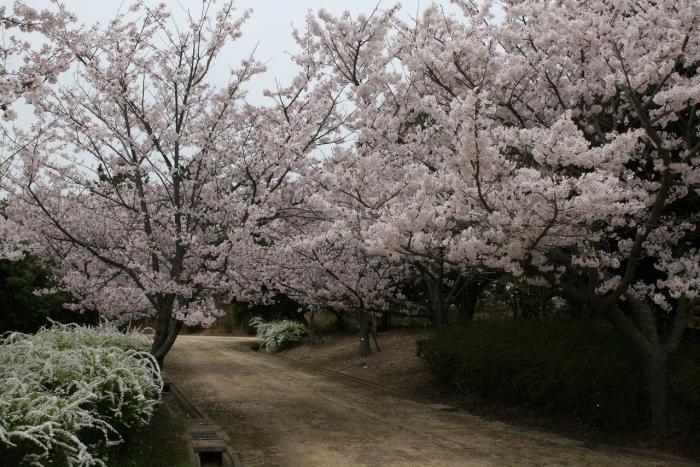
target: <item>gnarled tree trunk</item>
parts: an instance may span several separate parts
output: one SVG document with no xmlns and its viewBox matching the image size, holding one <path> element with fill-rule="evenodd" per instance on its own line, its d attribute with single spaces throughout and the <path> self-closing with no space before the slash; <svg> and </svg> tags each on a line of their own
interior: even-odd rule
<svg viewBox="0 0 700 467">
<path fill-rule="evenodd" d="M 668 364 L 669 357 L 664 351 L 659 349 L 644 362 L 645 382 L 651 418 L 651 427 L 655 434 L 660 437 L 666 437 L 670 428 L 670 388 L 668 374 Z"/>
<path fill-rule="evenodd" d="M 648 406 L 651 417 L 650 427 L 655 436 L 662 438 L 668 436 L 670 428 L 671 392 L 668 373 L 670 360 L 681 342 L 688 320 L 690 304 L 686 300 L 681 300 L 675 310 L 670 330 L 665 333 L 660 332 L 654 311 L 650 305 L 627 294 L 626 298 L 630 305 L 630 313 L 628 317 L 617 305 L 607 311 L 607 317 L 612 323 L 634 347 L 642 361 L 645 386 Z"/>
<path fill-rule="evenodd" d="M 432 323 L 433 327 L 438 328 L 448 324 L 448 304 L 444 293 L 439 282 L 430 276 L 424 275 L 423 281 L 428 300 L 428 305 L 432 315 Z"/>
<path fill-rule="evenodd" d="M 368 356 L 371 352 L 370 337 L 371 339 L 371 318 L 368 312 L 358 312 L 358 322 L 360 343 L 359 344 L 359 354 L 362 358 Z"/>
<path fill-rule="evenodd" d="M 164 367 L 164 359 L 174 343 L 182 327 L 182 322 L 172 317 L 173 303 L 173 299 L 166 299 L 159 307 L 154 338 L 151 348 L 151 353 L 156 359 L 161 369 Z"/>
<path fill-rule="evenodd" d="M 475 277 L 468 280 L 460 297 L 458 309 L 458 320 L 464 322 L 473 320 L 479 299 L 487 283 L 479 277 Z"/>
</svg>

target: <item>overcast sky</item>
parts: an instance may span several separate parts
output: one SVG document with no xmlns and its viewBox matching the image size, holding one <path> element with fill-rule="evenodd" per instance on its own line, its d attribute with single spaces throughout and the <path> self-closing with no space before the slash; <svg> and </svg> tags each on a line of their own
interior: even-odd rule
<svg viewBox="0 0 700 467">
<path fill-rule="evenodd" d="M 252 9 L 253 15 L 243 29 L 243 37 L 227 49 L 218 60 L 213 72 L 223 80 L 227 78 L 229 69 L 239 66 L 241 60 L 249 57 L 252 51 L 256 49 L 255 58 L 267 65 L 268 71 L 249 86 L 250 90 L 249 100 L 258 103 L 263 103 L 262 90 L 274 88 L 275 78 L 282 83 L 288 83 L 296 71 L 286 52 L 296 52 L 296 45 L 291 35 L 292 25 L 303 29 L 305 14 L 310 10 L 317 11 L 322 8 L 334 14 L 339 14 L 348 9 L 354 15 L 364 12 L 371 12 L 378 4 L 380 9 L 389 9 L 399 2 L 392 0 L 310 0 L 239 0 L 235 2 L 239 10 Z M 79 23 L 107 22 L 121 7 L 122 11 L 128 7 L 131 0 L 61 0 L 69 9 L 77 15 Z M 431 0 L 402 0 L 401 17 L 406 19 L 416 16 L 417 12 L 431 4 Z M 183 8 L 196 12 L 201 8 L 202 0 L 165 1 L 172 10 L 176 18 Z M 26 3 L 37 9 L 51 7 L 50 0 L 25 0 Z M 456 7 L 447 0 L 436 0 L 447 11 L 457 11 Z M 0 4 L 12 4 L 10 0 L 0 0 Z M 155 5 L 161 2 L 154 0 L 147 3 Z"/>
</svg>

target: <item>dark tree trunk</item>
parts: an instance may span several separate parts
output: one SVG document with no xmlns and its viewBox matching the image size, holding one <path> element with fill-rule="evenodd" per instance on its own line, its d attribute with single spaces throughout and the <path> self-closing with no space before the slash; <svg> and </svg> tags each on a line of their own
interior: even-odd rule
<svg viewBox="0 0 700 467">
<path fill-rule="evenodd" d="M 359 350 L 359 354 L 362 358 L 368 356 L 371 352 L 370 340 L 371 336 L 371 318 L 369 313 L 363 312 L 358 312 L 358 322 L 360 343 Z"/>
<path fill-rule="evenodd" d="M 384 311 L 381 315 L 379 322 L 378 331 L 380 332 L 387 331 L 391 329 L 391 312 L 389 311 Z"/>
<path fill-rule="evenodd" d="M 645 380 L 651 418 L 651 427 L 655 435 L 660 438 L 666 437 L 670 429 L 670 401 L 668 371 L 668 357 L 663 351 L 659 351 L 645 362 Z"/>
<path fill-rule="evenodd" d="M 690 307 L 689 301 L 681 300 L 675 311 L 669 332 L 661 334 L 651 305 L 627 295 L 630 308 L 630 318 L 617 306 L 613 306 L 606 315 L 612 323 L 634 347 L 642 360 L 647 401 L 651 417 L 651 431 L 657 438 L 663 438 L 668 435 L 670 428 L 670 422 L 671 394 L 668 375 L 669 360 L 676 351 L 682 339 L 687 323 Z"/>
<path fill-rule="evenodd" d="M 459 304 L 458 311 L 458 320 L 464 322 L 473 320 L 478 302 L 482 292 L 485 287 L 485 283 L 477 279 L 473 279 L 466 285 Z"/>
<path fill-rule="evenodd" d="M 432 278 L 428 277 L 424 277 L 424 282 L 429 302 L 429 307 L 432 314 L 432 323 L 433 327 L 438 328 L 448 324 L 448 305 L 440 284 Z"/>
<path fill-rule="evenodd" d="M 448 308 L 438 305 L 432 307 L 433 311 L 432 320 L 432 326 L 436 328 L 440 328 L 448 324 Z"/>
<path fill-rule="evenodd" d="M 315 319 L 315 312 L 311 312 L 309 317 L 306 321 L 308 322 L 307 326 L 308 332 L 308 341 L 309 345 L 314 346 L 317 342 L 323 342 L 323 337 L 318 331 Z"/>
<path fill-rule="evenodd" d="M 152 345 L 152 352 L 155 356 L 155 349 L 159 348 L 163 343 L 167 336 L 168 326 L 172 308 L 167 307 L 167 305 L 161 305 L 159 308 L 158 313 L 156 318 L 156 322 L 154 338 Z"/>
<path fill-rule="evenodd" d="M 162 311 L 159 316 L 153 343 L 151 349 L 151 353 L 156 359 L 161 369 L 164 367 L 164 359 L 174 343 L 180 330 L 182 327 L 182 322 L 173 318 L 168 313 L 167 317 Z"/>
<path fill-rule="evenodd" d="M 347 329 L 347 324 L 346 317 L 344 312 L 340 311 L 332 310 L 331 308 L 330 312 L 333 313 L 336 318 L 336 329 L 339 331 L 346 331 Z"/>
<path fill-rule="evenodd" d="M 308 330 L 308 341 L 309 345 L 313 346 L 315 345 L 316 335 L 316 328 L 315 321 L 313 313 L 308 320 L 307 328 Z"/>
</svg>

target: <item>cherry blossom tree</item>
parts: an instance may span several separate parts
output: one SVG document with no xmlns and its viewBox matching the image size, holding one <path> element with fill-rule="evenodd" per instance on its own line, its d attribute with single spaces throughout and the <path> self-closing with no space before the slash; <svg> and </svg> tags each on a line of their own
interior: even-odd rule
<svg viewBox="0 0 700 467">
<path fill-rule="evenodd" d="M 223 87 L 214 85 L 209 74 L 226 45 L 237 39 L 248 12 L 236 18 L 232 1 L 213 12 L 213 2 L 205 2 L 199 15 L 188 14 L 184 30 L 173 22 L 164 3 L 153 9 L 138 1 L 106 25 L 62 36 L 63 44 L 79 61 L 76 82 L 58 88 L 37 102 L 39 118 L 34 131 L 41 136 L 22 151 L 23 167 L 14 177 L 11 215 L 57 265 L 63 286 L 80 299 L 81 306 L 93 307 L 112 319 L 148 318 L 156 321 L 152 352 L 161 364 L 183 323 L 208 325 L 220 314 L 213 299 L 228 295 L 238 300 L 265 300 L 260 288 L 265 274 L 257 265 L 268 225 L 279 219 L 305 215 L 297 185 L 290 181 L 303 175 L 313 161 L 309 154 L 321 145 L 334 143 L 336 97 L 322 87 L 306 93 L 304 81 L 313 75 L 304 68 L 293 88 L 281 88 L 269 93 L 276 104 L 263 108 L 247 104 L 245 86 L 263 68 L 253 60 L 245 60 Z"/>
<path fill-rule="evenodd" d="M 356 206 L 367 212 L 372 212 L 372 220 L 363 223 L 365 241 L 370 252 L 402 267 L 410 266 L 425 298 L 424 313 L 431 315 L 436 326 L 446 323 L 448 307 L 458 301 L 460 305 L 471 302 L 472 294 L 465 300 L 465 291 L 473 292 L 483 280 L 472 265 L 459 265 L 449 260 L 449 252 L 456 220 L 443 205 L 448 196 L 440 180 L 439 168 L 450 153 L 440 147 L 450 140 L 439 128 L 426 118 L 427 114 L 416 111 L 415 107 L 425 95 L 400 60 L 407 44 L 397 40 L 395 8 L 353 18 L 348 12 L 335 18 L 324 11 L 308 17 L 308 31 L 304 39 L 306 60 L 319 64 L 318 72 L 328 76 L 341 87 L 347 102 L 345 124 L 354 144 L 351 150 L 338 152 L 339 158 L 333 165 L 337 203 Z"/>
<path fill-rule="evenodd" d="M 375 337 L 377 321 L 381 314 L 389 312 L 393 296 L 397 295 L 397 285 L 401 283 L 402 271 L 379 256 L 368 254 L 354 227 L 338 221 L 310 224 L 300 233 L 283 243 L 283 248 L 274 249 L 274 262 L 271 266 L 279 274 L 273 278 L 274 287 L 314 311 L 330 308 L 347 313 L 355 318 L 359 329 L 359 354 L 366 357 L 371 351 L 371 338 L 375 338 L 375 345 L 379 348 Z"/>
<path fill-rule="evenodd" d="M 58 75 L 68 69 L 72 56 L 56 42 L 46 41 L 39 47 L 32 47 L 27 35 L 34 32 L 41 33 L 50 38 L 63 33 L 68 23 L 75 21 L 75 17 L 61 5 L 57 5 L 55 11 L 47 10 L 38 11 L 21 2 L 16 2 L 12 9 L 0 5 L 0 34 L 4 40 L 0 48 L 0 107 L 5 121 L 12 121 L 17 117 L 11 105 L 21 97 L 26 98 L 30 103 L 39 97 L 47 84 L 55 83 Z"/>
<path fill-rule="evenodd" d="M 16 2 L 11 9 L 5 6 L 0 6 L 0 34 L 2 41 L 0 48 L 0 109 L 3 114 L 3 121 L 0 127 L 0 181 L 11 168 L 12 161 L 22 147 L 23 133 L 11 124 L 18 116 L 13 106 L 22 96 L 29 103 L 34 102 L 45 91 L 46 87 L 56 82 L 57 76 L 68 68 L 72 56 L 59 46 L 46 39 L 40 47 L 33 47 L 28 40 L 30 34 L 37 33 L 49 38 L 61 33 L 75 18 L 62 6 L 58 5 L 54 11 L 47 10 L 37 11 L 21 2 Z M 18 231 L 17 226 L 2 213 L 0 217 L 0 259 L 9 260 L 16 260 L 23 257 L 28 248 Z"/>
<path fill-rule="evenodd" d="M 348 150 L 336 149 L 333 155 L 316 171 L 300 182 L 312 189 L 304 204 L 313 217 L 286 219 L 284 223 L 278 223 L 278 234 L 272 240 L 268 258 L 270 270 L 274 272 L 270 279 L 272 286 L 314 311 L 332 309 L 355 317 L 359 330 L 359 354 L 366 357 L 371 351 L 371 337 L 379 350 L 376 335 L 378 320 L 384 313 L 389 313 L 401 296 L 399 288 L 405 281 L 407 269 L 403 264 L 393 262 L 370 251 L 365 237 L 367 224 L 374 222 L 377 213 L 369 205 L 347 197 L 343 191 L 362 170 L 353 171 L 344 165 L 354 158 L 347 158 Z"/>
<path fill-rule="evenodd" d="M 668 427 L 668 363 L 683 334 L 690 311 L 698 305 L 698 171 L 699 155 L 697 115 L 699 12 L 696 2 L 506 2 L 504 23 L 493 25 L 488 4 L 481 11 L 469 2 L 461 3 L 467 20 L 444 16 L 436 7 L 428 10 L 407 40 L 405 64 L 430 90 L 421 109 L 438 125 L 452 130 L 454 155 L 445 167 L 444 178 L 456 216 L 464 227 L 457 235 L 454 261 L 478 255 L 486 266 L 529 278 L 533 283 L 558 287 L 569 301 L 601 313 L 634 345 L 644 363 L 653 427 L 662 435 Z"/>
<path fill-rule="evenodd" d="M 374 214 L 372 207 L 348 198 L 342 192 L 342 185 L 347 186 L 348 164 L 353 165 L 352 148 L 357 144 L 354 125 L 359 109 L 354 106 L 354 88 L 367 79 L 364 75 L 371 67 L 363 60 L 384 60 L 374 56 L 375 50 L 380 52 L 393 10 L 383 15 L 376 11 L 371 15 L 359 17 L 357 29 L 346 29 L 354 21 L 347 15 L 338 22 L 325 12 L 320 12 L 321 22 L 312 15 L 308 15 L 305 33 L 295 31 L 294 35 L 301 50 L 293 59 L 300 68 L 300 72 L 289 88 L 270 94 L 284 108 L 299 113 L 302 122 L 318 121 L 312 128 L 314 137 L 303 144 L 299 151 L 320 155 L 316 162 L 293 183 L 300 201 L 294 208 L 271 223 L 265 242 L 267 253 L 258 264 L 263 270 L 257 274 L 266 278 L 270 289 L 279 291 L 302 303 L 313 312 L 331 308 L 336 312 L 355 315 L 360 329 L 360 355 L 367 355 L 370 350 L 370 336 L 380 314 L 388 312 L 390 299 L 403 269 L 368 251 L 363 237 L 364 229 Z M 275 123 L 285 131 L 289 126 L 289 111 L 284 111 L 285 118 Z M 374 178 L 375 168 L 368 158 L 365 172 Z M 334 149 L 330 154 L 318 152 L 330 144 Z M 291 134 L 303 135 L 308 131 L 293 130 Z"/>
<path fill-rule="evenodd" d="M 433 271 L 446 265 L 462 272 L 501 271 L 539 286 L 556 287 L 571 304 L 588 308 L 607 318 L 637 350 L 644 364 L 653 426 L 661 434 L 668 427 L 668 361 L 680 342 L 690 312 L 699 305 L 698 194 L 700 151 L 697 117 L 699 14 L 696 2 L 548 2 L 544 1 L 504 2 L 505 20 L 494 22 L 490 3 L 458 2 L 466 16 L 450 16 L 434 5 L 412 24 L 387 19 L 379 36 L 366 33 L 371 21 L 321 15 L 322 23 L 312 23 L 316 60 L 333 70 L 338 81 L 347 83 L 352 116 L 347 123 L 357 137 L 353 163 L 373 166 L 375 178 L 350 179 L 341 192 L 353 200 L 385 200 L 363 236 L 372 252 Z"/>
<path fill-rule="evenodd" d="M 199 16 L 188 15 L 186 28 L 180 31 L 170 22 L 165 3 L 153 9 L 138 1 L 103 27 L 78 30 L 57 39 L 79 62 L 75 83 L 60 86 L 37 99 L 38 119 L 34 129 L 40 136 L 22 150 L 23 168 L 15 177 L 10 217 L 23 227 L 56 264 L 61 283 L 85 305 L 115 319 L 152 318 L 156 323 L 152 353 L 162 362 L 183 323 L 207 325 L 218 315 L 212 296 L 226 283 L 227 260 L 232 239 L 251 221 L 247 208 L 258 199 L 257 193 L 242 193 L 240 179 L 227 178 L 234 159 L 238 168 L 254 159 L 261 142 L 253 140 L 256 112 L 244 102 L 244 84 L 262 69 L 254 60 L 244 61 L 239 69 L 233 70 L 226 86 L 215 87 L 208 78 L 213 63 L 225 45 L 238 37 L 247 13 L 236 19 L 232 3 L 227 3 L 214 14 L 206 1 Z M 223 214 L 211 200 L 224 198 L 231 207 Z"/>
<path fill-rule="evenodd" d="M 572 194 L 548 197 L 536 239 L 525 257 L 524 267 L 536 269 L 550 284 L 559 284 L 570 299 L 603 312 L 636 349 L 644 360 L 653 426 L 660 435 L 668 430 L 668 359 L 678 347 L 691 310 L 700 304 L 700 244 L 696 233 L 700 223 L 698 196 L 700 192 L 700 128 L 697 124 L 700 82 L 697 70 L 700 63 L 700 6 L 695 2 L 622 2 L 613 6 L 601 1 L 586 5 L 553 5 L 544 11 L 513 4 L 503 31 L 503 43 L 510 52 L 511 89 L 524 101 L 537 103 L 535 113 L 527 112 L 521 104 L 514 107 L 522 119 L 548 121 L 543 132 L 539 124 L 519 132 L 520 148 L 534 157 L 541 173 L 548 178 L 576 180 Z M 515 85 L 517 75 L 528 68 L 529 82 Z M 556 31 L 552 33 L 535 36 L 534 31 Z"/>
</svg>

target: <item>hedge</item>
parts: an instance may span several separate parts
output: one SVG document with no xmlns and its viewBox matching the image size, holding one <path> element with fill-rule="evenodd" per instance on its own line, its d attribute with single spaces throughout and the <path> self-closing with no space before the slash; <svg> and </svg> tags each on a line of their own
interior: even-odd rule
<svg viewBox="0 0 700 467">
<path fill-rule="evenodd" d="M 625 342 L 613 328 L 604 323 L 589 323 L 574 321 L 483 320 L 450 327 L 437 332 L 435 336 L 418 342 L 418 355 L 425 359 L 438 382 L 449 387 L 506 403 L 534 405 L 551 411 L 573 414 L 590 423 L 610 427 L 627 426 L 646 417 L 640 363 L 630 345 Z M 671 379 L 677 401 L 696 412 L 700 406 L 700 342 L 684 342 L 672 364 Z"/>
</svg>

